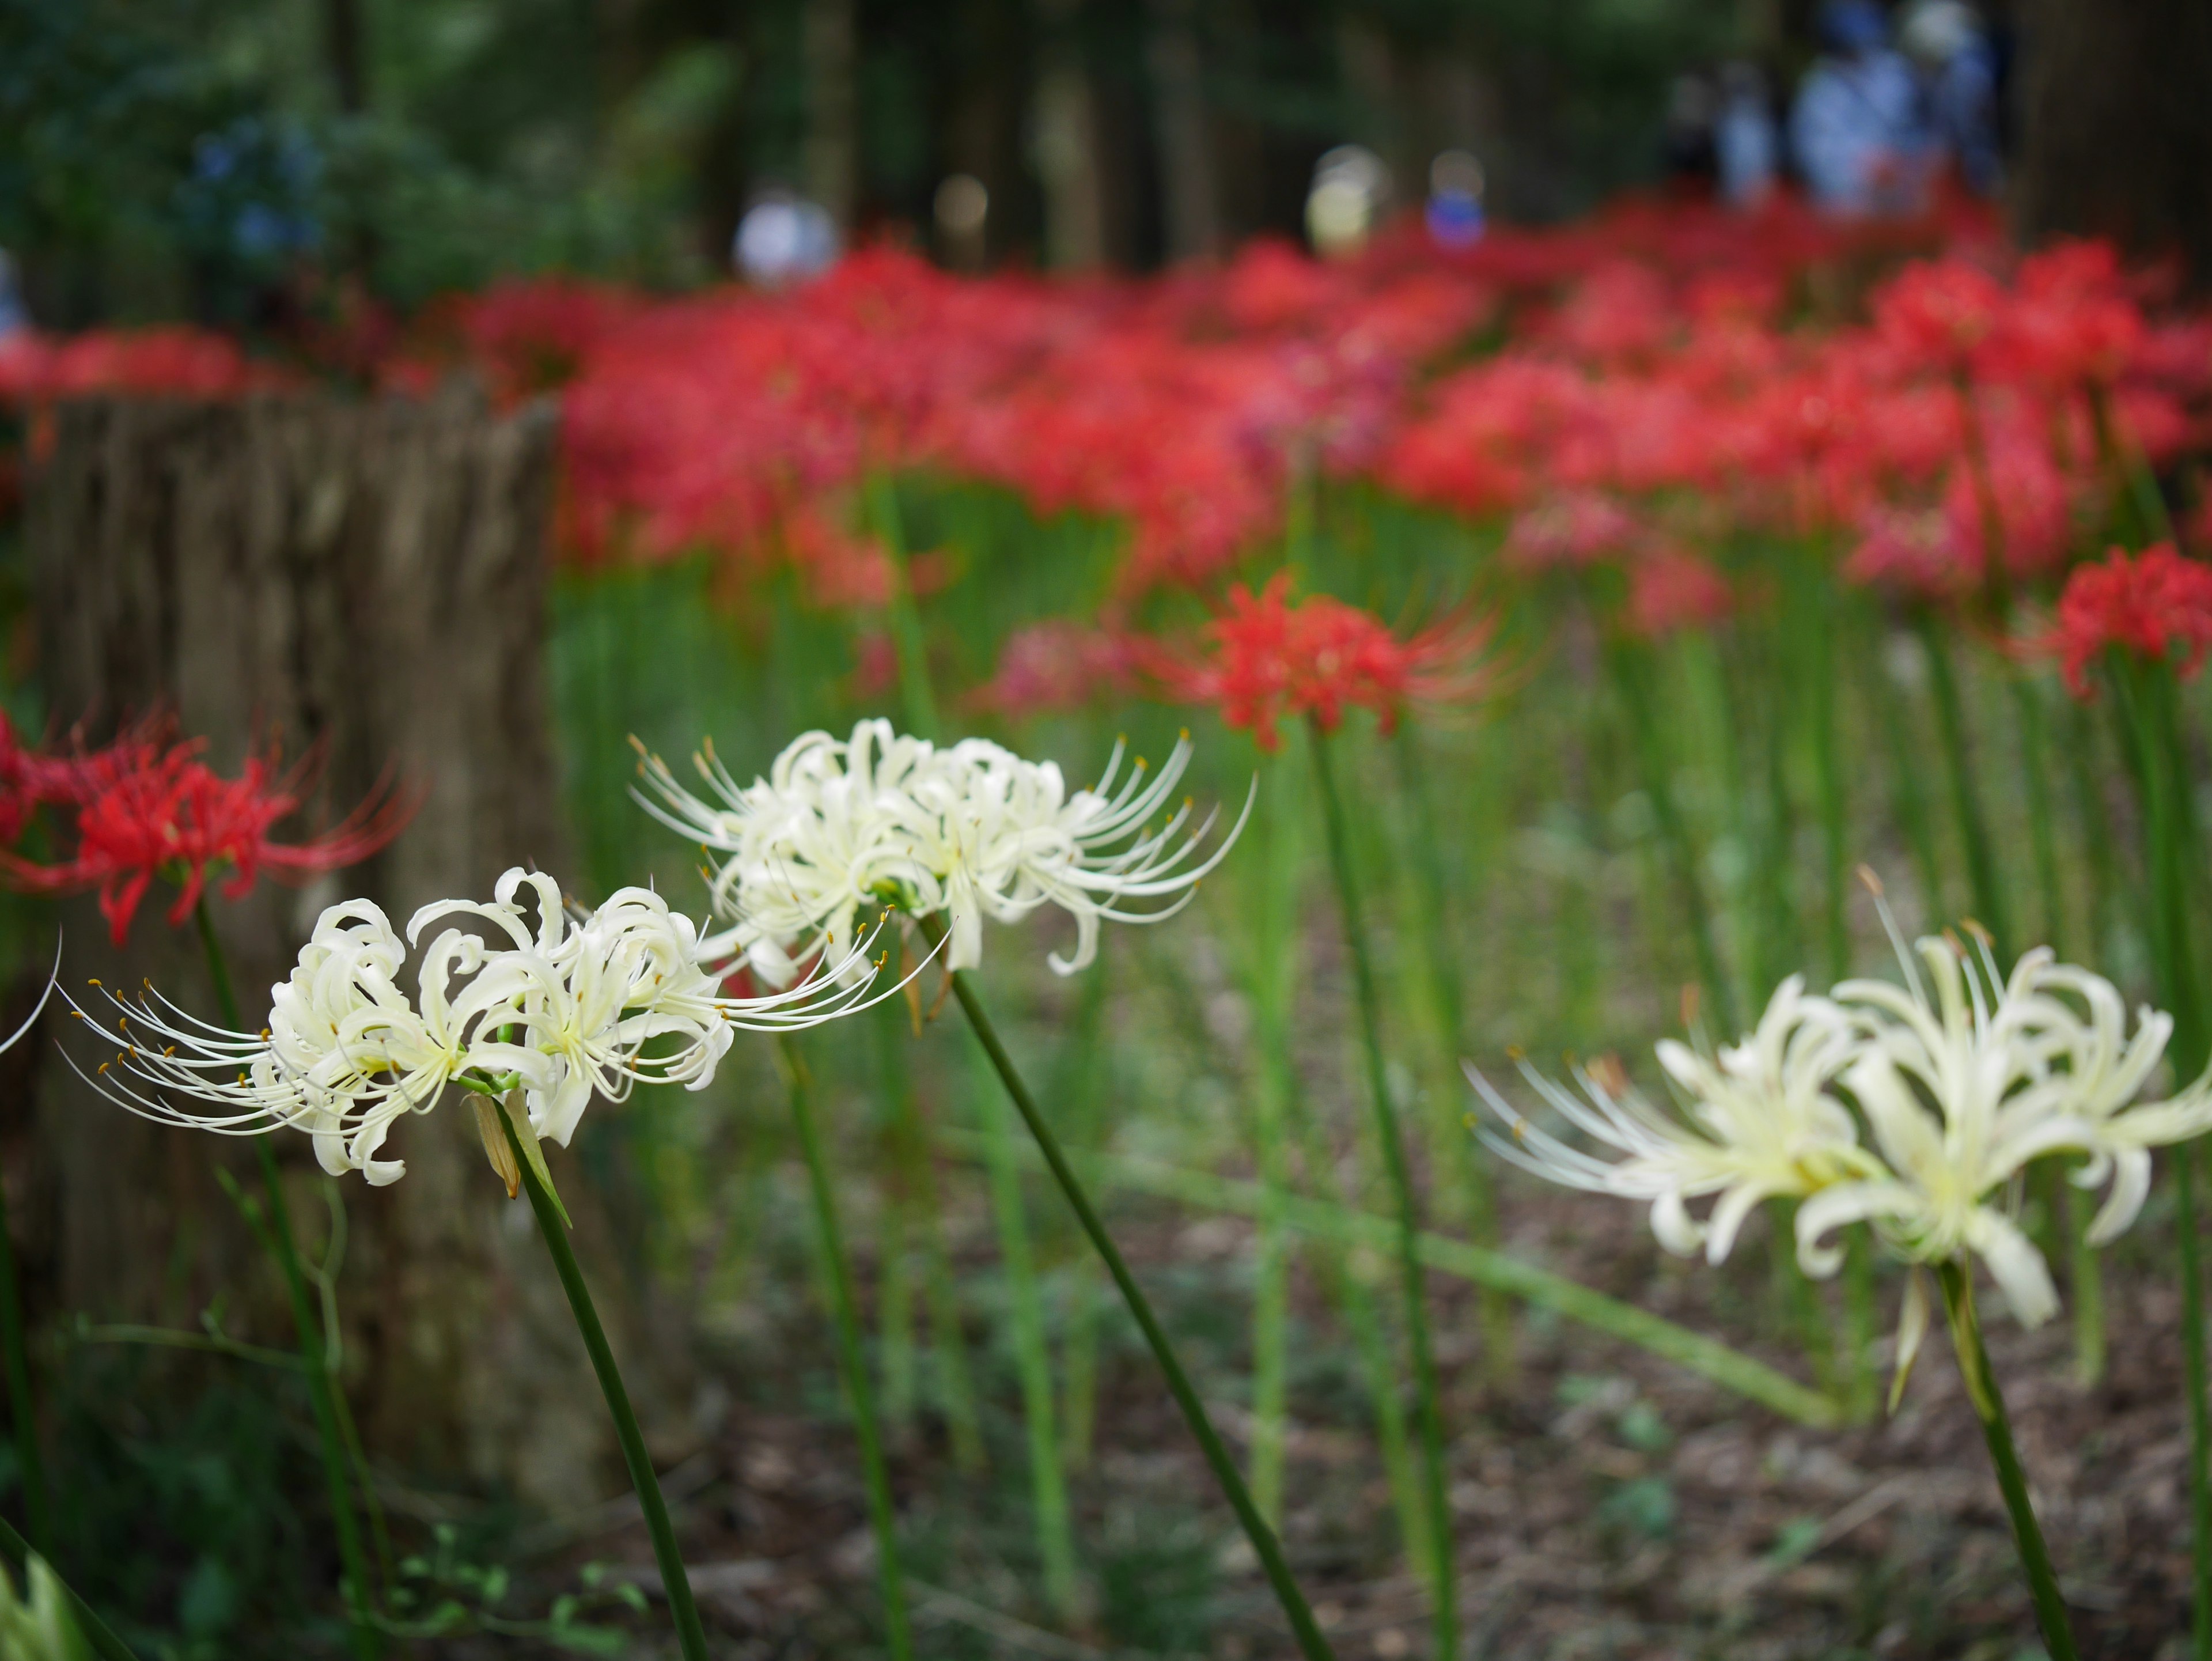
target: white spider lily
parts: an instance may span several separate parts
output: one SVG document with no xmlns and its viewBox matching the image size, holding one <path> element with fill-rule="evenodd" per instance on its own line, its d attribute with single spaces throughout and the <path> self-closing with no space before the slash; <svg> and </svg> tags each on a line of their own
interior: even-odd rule
<svg viewBox="0 0 2212 1661">
<path fill-rule="evenodd" d="M 1587 1153 L 1528 1123 L 1471 1066 L 1466 1070 L 1474 1088 L 1512 1130 L 1510 1138 L 1484 1134 L 1500 1156 L 1555 1183 L 1650 1203 L 1653 1232 L 1667 1250 L 1686 1256 L 1703 1246 L 1711 1263 L 1726 1259 L 1749 1212 L 1770 1197 L 1802 1197 L 1871 1165 L 1850 1113 L 1830 1089 L 1851 1059 L 1856 1034 L 1846 1013 L 1827 999 L 1807 996 L 1797 977 L 1778 989 L 1753 1035 L 1711 1056 L 1672 1040 L 1661 1043 L 1657 1055 L 1683 1101 L 1680 1114 L 1663 1110 L 1629 1083 L 1615 1063 L 1572 1070 L 1581 1097 L 1522 1063 L 1523 1076 L 1569 1123 L 1624 1157 L 1613 1160 Z M 1690 1202 L 1717 1196 L 1709 1218 L 1702 1222 L 1690 1213 Z"/>
<path fill-rule="evenodd" d="M 623 1100 L 639 1080 L 705 1088 L 737 1029 L 787 1031 L 835 1018 L 870 1001 L 872 934 L 821 978 L 757 999 L 727 995 L 695 923 L 646 889 L 623 889 L 596 912 L 572 917 L 550 878 L 514 868 L 501 878 L 492 903 L 441 901 L 416 912 L 404 945 L 379 907 L 360 899 L 326 909 L 288 980 L 272 989 L 270 1026 L 257 1036 L 230 1031 L 191 1016 L 149 986 L 138 1000 L 106 995 L 117 1012 L 125 1048 L 92 1080 L 110 1098 L 155 1121 L 241 1135 L 288 1127 L 309 1135 L 326 1171 L 359 1171 L 375 1186 L 404 1176 L 404 1161 L 378 1158 L 392 1123 L 406 1112 L 428 1112 L 456 1080 L 489 1099 L 519 1092 L 533 1135 L 567 1145 L 592 1099 Z M 419 944 L 429 923 L 454 916 L 489 924 L 490 939 L 451 925 Z M 407 946 L 420 946 L 413 1001 L 398 983 Z M 673 1035 L 672 1052 L 647 1058 L 645 1044 Z M 526 888 L 537 916 L 517 902 Z"/>
<path fill-rule="evenodd" d="M 2057 1310 L 2048 1264 L 2010 1214 L 2022 1171 L 2039 1157 L 2086 1154 L 2077 1186 L 2110 1189 L 2088 1238 L 2104 1244 L 2135 1220 L 2150 1185 L 2150 1149 L 2212 1129 L 2212 1074 L 2165 1102 L 2137 1102 L 2163 1056 L 2172 1019 L 2144 1008 L 2130 1037 L 2123 1001 L 2108 982 L 2038 948 L 2001 978 L 1984 944 L 1978 961 L 1949 935 L 1898 946 L 1905 983 L 1854 979 L 1812 998 L 1795 977 L 1779 988 L 1753 1035 L 1711 1057 L 1671 1040 L 1657 1054 L 1685 1105 L 1679 1116 L 1653 1105 L 1613 1065 L 1574 1072 L 1581 1097 L 1522 1065 L 1532 1086 L 1572 1126 L 1620 1158 L 1592 1153 L 1528 1123 L 1470 1066 L 1469 1080 L 1513 1134 L 1485 1138 L 1503 1158 L 1561 1184 L 1649 1202 L 1655 1234 L 1669 1250 L 1723 1261 L 1749 1211 L 1767 1197 L 1797 1198 L 1796 1254 L 1808 1275 L 1832 1275 L 1844 1260 L 1836 1232 L 1864 1221 L 1899 1255 L 1917 1264 L 1980 1257 L 2023 1324 L 2038 1325 Z M 1927 1323 L 1924 1294 L 1915 1281 L 1905 1310 L 1900 1353 L 1907 1354 Z M 1716 1202 L 1702 1223 L 1688 1206 L 1706 1196 Z"/>
<path fill-rule="evenodd" d="M 1048 958 L 1056 973 L 1073 974 L 1093 959 L 1101 921 L 1155 922 L 1181 908 L 1240 834 L 1252 800 L 1221 843 L 1201 859 L 1215 817 L 1194 824 L 1188 800 L 1166 811 L 1192 751 L 1186 733 L 1155 776 L 1140 758 L 1123 772 L 1126 746 L 1118 743 L 1097 786 L 1070 793 L 1056 764 L 1032 763 L 988 740 L 969 739 L 944 749 L 896 733 L 888 721 L 866 720 L 845 741 L 817 731 L 795 739 L 751 786 L 739 786 L 708 747 L 694 761 L 714 800 L 688 791 L 657 757 L 643 757 L 641 806 L 720 859 L 709 873 L 717 910 L 732 924 L 724 940 L 763 979 L 782 985 L 805 965 L 844 951 L 856 916 L 891 897 L 911 917 L 943 915 L 948 928 L 947 968 L 972 968 L 981 962 L 982 921 L 1016 922 L 1043 905 L 1057 906 L 1075 918 L 1079 937 L 1073 955 Z"/>
<path fill-rule="evenodd" d="M 1834 996 L 1859 1016 L 1865 1037 L 1845 1079 L 1887 1166 L 1881 1175 L 1841 1183 L 1808 1200 L 1797 1214 L 1800 1256 L 1810 1273 L 1832 1273 L 1841 1256 L 1826 1237 L 1850 1222 L 1867 1220 L 1906 1258 L 1932 1264 L 1970 1252 L 1983 1260 L 2022 1323 L 2036 1326 L 2057 1312 L 2058 1297 L 2045 1258 L 2009 1214 L 2014 1182 L 2034 1159 L 2063 1153 L 2085 1153 L 2091 1161 L 2077 1181 L 2113 1186 L 2091 1237 L 2101 1244 L 2131 1223 L 2149 1187 L 2149 1147 L 2195 1135 L 2212 1124 L 2212 1098 L 2200 1081 L 2169 1102 L 2131 1106 L 2160 1058 L 2172 1022 L 2148 1010 L 2132 1043 L 2125 1039 L 2124 1007 L 2111 984 L 2081 969 L 2056 964 L 2047 948 L 2026 953 L 2002 983 L 1984 945 L 1978 964 L 1955 940 L 1929 937 L 1915 943 L 1934 995 L 1905 953 L 1907 985 L 1860 980 L 1839 984 Z"/>
</svg>

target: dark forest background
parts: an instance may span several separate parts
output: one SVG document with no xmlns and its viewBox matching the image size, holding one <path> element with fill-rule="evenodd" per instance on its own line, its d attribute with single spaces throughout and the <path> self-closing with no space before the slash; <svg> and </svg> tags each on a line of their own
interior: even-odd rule
<svg viewBox="0 0 2212 1661">
<path fill-rule="evenodd" d="M 1314 160 L 1332 145 L 1357 139 L 1387 157 L 1403 190 L 1419 186 L 1428 155 L 1448 145 L 1473 149 L 1489 167 L 1493 210 L 1518 220 L 1559 219 L 1658 173 L 1669 80 L 1730 55 L 1753 58 L 1784 90 L 1811 55 L 1809 6 L 1795 0 L 954 0 L 920 6 L 884 0 L 0 0 L 0 240 L 24 265 L 33 314 L 51 326 L 173 315 L 217 320 L 302 247 L 400 306 L 504 272 L 557 266 L 670 285 L 721 271 L 735 222 L 755 192 L 781 185 L 823 201 L 854 234 L 927 238 L 933 191 L 948 173 L 973 173 L 990 189 L 989 260 L 1146 269 L 1270 230 L 1296 234 Z"/>
</svg>

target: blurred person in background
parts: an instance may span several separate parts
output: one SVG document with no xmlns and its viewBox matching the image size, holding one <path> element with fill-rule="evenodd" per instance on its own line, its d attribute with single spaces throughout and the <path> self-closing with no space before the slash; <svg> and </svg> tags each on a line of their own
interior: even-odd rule
<svg viewBox="0 0 2212 1661">
<path fill-rule="evenodd" d="M 1993 196 L 2002 183 L 2002 167 L 1997 117 L 1997 63 L 1991 42 L 1978 13 L 1962 0 L 1916 0 L 1904 15 L 1899 42 L 1922 76 L 1926 124 L 1938 166 L 1948 159 L 1967 189 L 1980 196 Z"/>
<path fill-rule="evenodd" d="M 1816 19 L 1822 53 L 1801 83 L 1791 113 L 1790 135 L 1793 160 L 1815 205 L 1832 215 L 1853 217 L 1911 213 L 1923 205 L 1928 174 L 1929 146 L 1920 84 L 1909 61 L 1890 45 L 1887 19 L 1875 0 L 1826 0 Z"/>
<path fill-rule="evenodd" d="M 1754 64 L 1739 60 L 1724 64 L 1720 72 L 1720 102 L 1714 129 L 1714 148 L 1720 196 L 1733 207 L 1756 209 L 1771 195 L 1778 172 L 1780 143 L 1773 106 L 1765 76 Z"/>
<path fill-rule="evenodd" d="M 1449 249 L 1467 248 L 1480 240 L 1486 228 L 1484 171 L 1478 159 L 1467 150 L 1453 149 L 1438 152 L 1430 167 L 1430 192 L 1424 216 L 1431 238 L 1440 246 Z"/>
<path fill-rule="evenodd" d="M 1373 150 L 1357 143 L 1340 145 L 1328 151 L 1316 162 L 1306 204 L 1307 230 L 1315 252 L 1325 258 L 1347 258 L 1361 252 L 1388 207 L 1393 186 L 1388 166 Z"/>
<path fill-rule="evenodd" d="M 841 252 L 836 225 L 827 210 L 779 187 L 760 192 L 740 221 L 732 243 L 732 264 L 742 278 L 760 288 L 780 288 L 820 275 L 836 263 Z"/>
</svg>

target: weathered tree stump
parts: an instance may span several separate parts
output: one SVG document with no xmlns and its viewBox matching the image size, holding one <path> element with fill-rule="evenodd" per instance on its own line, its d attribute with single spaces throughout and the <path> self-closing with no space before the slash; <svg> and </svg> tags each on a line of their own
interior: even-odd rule
<svg viewBox="0 0 2212 1661">
<path fill-rule="evenodd" d="M 217 403 L 99 399 L 63 406 L 26 503 L 48 709 L 96 742 L 131 715 L 167 709 L 228 768 L 257 742 L 324 747 L 320 808 L 334 818 L 394 766 L 424 798 L 408 830 L 376 860 L 301 891 L 269 886 L 216 911 L 248 1019 L 254 1019 L 324 904 L 347 894 L 374 897 L 402 928 L 417 905 L 447 896 L 487 897 L 499 871 L 519 861 L 560 870 L 556 791 L 540 672 L 556 424 L 549 407 L 494 417 L 478 394 L 455 388 L 424 403 L 290 394 Z M 387 1150 L 406 1159 L 406 1176 L 382 1190 L 343 1179 L 351 1238 L 340 1287 L 349 1337 L 347 1384 L 371 1445 L 387 1459 L 564 1506 L 609 1491 L 601 1403 L 558 1288 L 523 1206 L 505 1203 L 465 1108 L 450 1102 L 396 1127 Z M 42 1206 L 60 1310 L 189 1325 L 217 1287 L 268 1281 L 212 1173 L 223 1160 L 246 1170 L 234 1143 L 131 1119 L 56 1064 L 41 1069 Z M 212 1014 L 191 931 L 169 929 L 158 884 L 120 953 L 88 900 L 65 918 L 69 975 L 148 976 Z M 325 1231 L 319 1176 L 306 1138 L 279 1134 L 296 1226 L 311 1249 Z M 257 1337 L 282 1342 L 281 1318 Z"/>
</svg>

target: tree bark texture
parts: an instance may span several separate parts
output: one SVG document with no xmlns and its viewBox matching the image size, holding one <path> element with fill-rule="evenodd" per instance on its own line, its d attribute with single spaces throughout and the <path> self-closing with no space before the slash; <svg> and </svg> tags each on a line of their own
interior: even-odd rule
<svg viewBox="0 0 2212 1661">
<path fill-rule="evenodd" d="M 2021 24 L 2026 57 L 2020 98 L 2024 140 L 2014 203 L 2020 230 L 2031 241 L 2066 234 L 2107 236 L 2139 259 L 2180 255 L 2197 289 L 2212 286 L 2212 101 L 2204 90 L 2212 78 L 2212 7 L 2202 0 L 2027 0 Z"/>
<path fill-rule="evenodd" d="M 228 770 L 253 745 L 319 749 L 321 784 L 293 836 L 343 813 L 389 766 L 422 797 L 410 827 L 375 860 L 297 891 L 269 885 L 214 910 L 248 1020 L 257 1019 L 324 904 L 366 894 L 403 929 L 416 907 L 441 897 L 488 897 L 497 873 L 516 862 L 560 869 L 556 776 L 540 682 L 556 417 L 542 405 L 494 418 L 477 393 L 454 388 L 424 403 L 291 395 L 218 403 L 102 399 L 63 406 L 27 502 L 43 679 L 54 722 L 97 743 L 132 715 L 167 710 Z M 526 1210 L 507 1202 L 487 1165 L 465 1104 L 398 1124 L 385 1152 L 406 1159 L 404 1178 L 382 1189 L 341 1179 L 352 1236 L 340 1287 L 348 1336 L 346 1384 L 370 1444 L 386 1460 L 567 1506 L 610 1492 L 615 1476 L 593 1380 Z M 238 1144 L 128 1117 L 56 1064 L 42 1068 L 40 1220 L 50 1236 L 58 1311 L 191 1326 L 215 1293 L 271 1281 L 212 1177 L 218 1162 L 251 1170 Z M 120 952 L 88 900 L 65 910 L 69 982 L 95 974 L 130 987 L 147 975 L 197 1013 L 213 1013 L 191 932 L 165 922 L 169 893 L 157 882 Z M 306 1137 L 278 1133 L 295 1226 L 312 1255 L 325 1234 L 324 1184 Z M 80 1029 L 61 1034 L 88 1063 L 104 1058 Z M 282 1342 L 283 1319 L 256 1314 L 260 1342 Z"/>
</svg>

